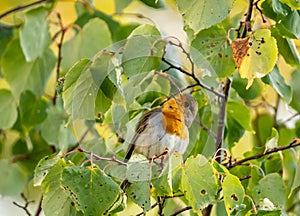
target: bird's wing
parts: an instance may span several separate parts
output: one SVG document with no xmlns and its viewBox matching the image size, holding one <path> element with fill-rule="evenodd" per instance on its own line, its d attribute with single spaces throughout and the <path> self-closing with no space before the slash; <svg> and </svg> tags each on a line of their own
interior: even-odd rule
<svg viewBox="0 0 300 216">
<path fill-rule="evenodd" d="M 136 140 L 137 140 L 140 135 L 149 125 L 149 119 L 151 115 L 151 118 L 161 113 L 161 108 L 156 108 L 144 114 L 138 122 L 136 128 L 135 133 L 128 147 L 128 149 L 126 155 L 124 159 L 124 162 L 127 162 L 131 157 L 134 151 L 135 147 Z"/>
</svg>

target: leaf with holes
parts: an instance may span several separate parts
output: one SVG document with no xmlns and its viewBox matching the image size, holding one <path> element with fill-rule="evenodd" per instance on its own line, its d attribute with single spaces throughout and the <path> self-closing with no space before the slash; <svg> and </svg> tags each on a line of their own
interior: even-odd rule
<svg viewBox="0 0 300 216">
<path fill-rule="evenodd" d="M 53 154 L 49 156 L 47 156 L 41 159 L 35 169 L 34 174 L 34 186 L 40 186 L 52 167 L 59 161 L 62 155 L 59 153 L 57 154 Z"/>
<path fill-rule="evenodd" d="M 208 28 L 215 24 L 220 22 L 227 17 L 233 5 L 233 0 L 205 0 L 201 1 L 195 0 L 188 1 L 184 0 L 176 0 L 178 8 L 183 17 L 185 26 L 193 30 L 196 34 L 203 29 Z"/>
<path fill-rule="evenodd" d="M 67 165 L 63 158 L 59 160 L 52 164 L 51 168 L 45 178 L 42 182 L 41 187 L 43 192 L 42 209 L 46 216 L 51 216 L 72 215 L 77 215 L 77 212 L 70 198 L 65 192 L 62 187 L 61 182 L 61 176 L 63 171 Z"/>
<path fill-rule="evenodd" d="M 243 204 L 243 200 L 245 195 L 245 192 L 243 187 L 239 179 L 235 176 L 231 174 L 228 174 L 224 179 L 222 183 L 222 186 L 224 198 L 225 207 L 228 214 L 229 215 L 230 215 L 235 211 L 238 209 L 240 209 L 242 204 Z"/>
<path fill-rule="evenodd" d="M 248 89 L 252 85 L 254 78 L 260 78 L 268 74 L 272 70 L 275 65 L 277 59 L 278 51 L 276 41 L 271 35 L 270 30 L 264 29 L 260 29 L 253 34 L 246 38 L 242 39 L 238 39 L 232 42 L 233 54 L 233 58 L 239 70 L 241 78 L 248 78 L 248 83 L 245 89 Z"/>
<path fill-rule="evenodd" d="M 270 204 L 271 203 L 273 207 L 274 205 L 274 209 L 284 209 L 286 204 L 286 190 L 284 182 L 281 176 L 277 173 L 273 173 L 266 175 L 264 178 L 259 181 L 259 184 L 254 187 L 253 192 L 253 198 L 256 204 L 258 204 L 266 199 L 268 199 Z M 260 207 L 258 208 L 262 207 L 264 206 L 258 206 Z M 276 185 L 276 189 L 274 188 Z"/>
<path fill-rule="evenodd" d="M 185 198 L 187 199 L 195 212 L 205 208 L 214 201 L 217 193 L 218 187 L 217 179 L 214 173 L 213 167 L 212 166 L 205 157 L 201 155 L 197 155 L 196 157 L 192 157 L 188 158 L 186 162 L 182 172 L 181 189 L 184 193 Z"/>
<path fill-rule="evenodd" d="M 129 198 L 135 203 L 142 207 L 145 213 L 151 209 L 150 196 L 150 188 L 149 181 L 138 181 L 140 182 L 135 182 L 131 184 L 130 185 L 126 192 L 127 193 Z"/>
<path fill-rule="evenodd" d="M 207 61 L 211 64 L 213 68 L 216 72 L 219 77 L 226 77 L 232 74 L 235 70 L 235 66 L 234 62 L 232 58 L 232 47 L 228 44 L 227 37 L 227 33 L 224 28 L 217 25 L 210 28 L 202 31 L 197 34 L 195 39 L 192 42 L 191 46 L 195 48 L 197 51 L 202 53 Z M 192 58 L 195 54 L 192 48 L 191 52 Z"/>
<path fill-rule="evenodd" d="M 86 215 L 101 215 L 109 210 L 117 200 L 119 197 L 120 192 L 119 185 L 115 183 L 112 179 L 105 175 L 102 170 L 97 167 L 92 168 L 90 167 L 79 167 L 68 167 L 63 170 L 62 177 L 62 184 L 65 191 L 73 202 L 76 208 L 81 211 Z"/>
</svg>

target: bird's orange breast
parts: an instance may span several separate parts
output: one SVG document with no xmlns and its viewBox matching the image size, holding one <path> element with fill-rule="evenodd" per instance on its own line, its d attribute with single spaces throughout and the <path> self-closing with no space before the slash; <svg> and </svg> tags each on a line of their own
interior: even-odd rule
<svg viewBox="0 0 300 216">
<path fill-rule="evenodd" d="M 165 103 L 163 108 L 162 111 L 162 124 L 165 129 L 166 133 L 173 135 L 176 135 L 180 137 L 184 140 L 188 138 L 188 133 L 185 127 L 183 115 L 176 102 L 174 99 L 171 99 Z"/>
</svg>

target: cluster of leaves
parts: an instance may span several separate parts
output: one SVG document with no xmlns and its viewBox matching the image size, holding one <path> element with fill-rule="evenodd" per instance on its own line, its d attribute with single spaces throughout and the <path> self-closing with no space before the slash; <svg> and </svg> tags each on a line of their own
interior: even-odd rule
<svg viewBox="0 0 300 216">
<path fill-rule="evenodd" d="M 292 0 L 277 0 L 253 1 L 213 0 L 193 1 L 177 0 L 176 4 L 184 22 L 184 29 L 187 34 L 187 46 L 174 37 L 163 38 L 161 32 L 153 24 L 125 24 L 98 10 L 89 1 L 75 2 L 77 18 L 73 24 L 65 27 L 60 16 L 55 10 L 56 1 L 44 0 L 26 8 L 12 26 L 0 22 L 0 151 L 1 155 L 0 166 L 0 195 L 17 195 L 33 184 L 40 189 L 42 196 L 41 208 L 46 215 L 93 215 L 112 214 L 131 209 L 126 206 L 125 192 L 131 203 L 137 204 L 133 211 L 137 214 L 141 212 L 156 211 L 161 215 L 175 215 L 188 210 L 192 213 L 210 215 L 212 204 L 217 215 L 253 215 L 279 215 L 289 212 L 298 212 L 300 207 L 298 202 L 300 183 L 299 139 L 292 142 L 293 138 L 300 136 L 300 123 L 291 118 L 286 121 L 279 121 L 280 105 L 284 104 L 295 111 L 294 118 L 300 114 L 300 70 L 300 58 L 295 44 L 300 38 L 299 20 L 300 16 L 300 3 Z M 198 117 L 190 129 L 190 144 L 184 156 L 184 166 L 175 156 L 172 173 L 166 168 L 162 174 L 154 176 L 152 163 L 123 163 L 122 159 L 136 123 L 143 111 L 158 105 L 157 99 L 176 93 L 177 88 L 192 89 L 199 106 Z M 121 13 L 133 0 L 115 0 L 116 12 Z M 141 2 L 153 8 L 168 7 L 161 1 L 142 0 Z M 119 186 L 125 177 L 132 183 L 124 193 Z M 13 11 L 19 16 L 22 6 Z M 295 124 L 291 127 L 286 126 L 292 119 Z M 293 72 L 285 72 L 287 64 Z M 288 74 L 291 78 L 289 83 L 284 79 Z M 236 151 L 242 144 L 245 151 Z M 66 35 L 71 32 L 70 40 L 66 40 Z"/>
</svg>

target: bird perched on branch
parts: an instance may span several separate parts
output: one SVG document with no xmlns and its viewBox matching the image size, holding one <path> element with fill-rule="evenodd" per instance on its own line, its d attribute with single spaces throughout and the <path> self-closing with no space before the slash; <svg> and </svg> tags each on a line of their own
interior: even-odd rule
<svg viewBox="0 0 300 216">
<path fill-rule="evenodd" d="M 141 154 L 150 159 L 161 154 L 166 150 L 170 153 L 176 152 L 182 155 L 186 150 L 189 140 L 189 133 L 188 129 L 191 125 L 198 111 L 198 105 L 192 94 L 181 94 L 181 92 L 164 103 L 162 108 L 156 108 L 144 114 L 137 124 L 135 133 L 128 148 L 124 161 L 127 162 L 131 157 L 133 153 Z"/>
</svg>

